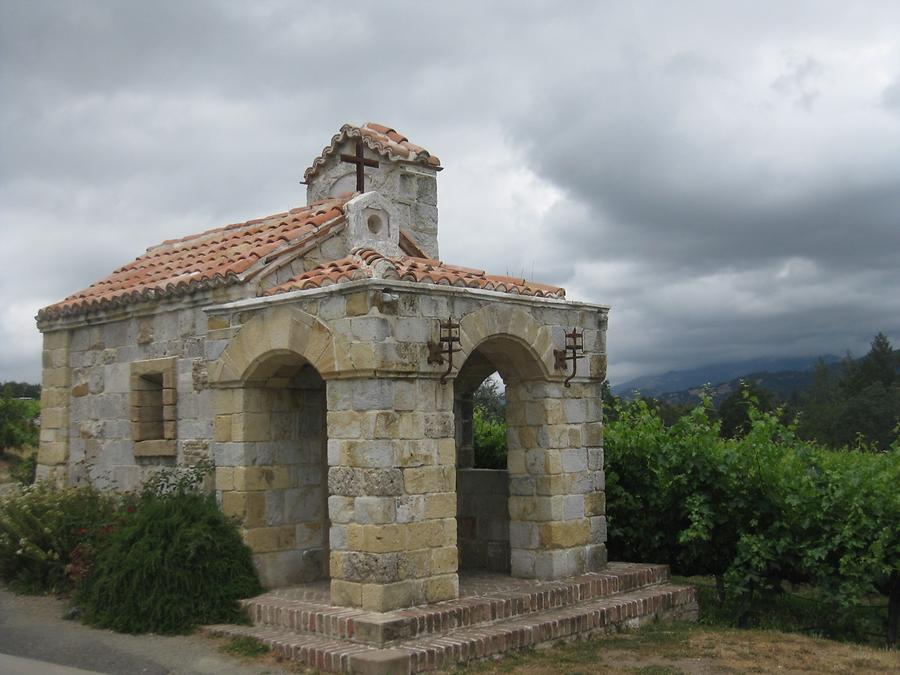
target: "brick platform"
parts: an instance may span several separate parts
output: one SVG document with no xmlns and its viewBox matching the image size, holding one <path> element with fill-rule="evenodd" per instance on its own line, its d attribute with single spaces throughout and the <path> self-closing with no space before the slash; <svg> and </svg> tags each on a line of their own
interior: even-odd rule
<svg viewBox="0 0 900 675">
<path fill-rule="evenodd" d="M 638 626 L 655 617 L 696 621 L 697 606 L 694 588 L 670 584 L 667 566 L 611 563 L 606 570 L 552 582 L 518 579 L 491 573 L 460 574 L 460 599 L 381 614 L 329 605 L 328 583 L 318 583 L 273 591 L 243 602 L 254 626 L 209 626 L 205 630 L 218 635 L 232 636 L 249 635 L 260 639 L 284 658 L 298 660 L 311 667 L 331 672 L 378 673 L 413 673 L 443 668 L 496 654 L 581 635 L 614 631 L 623 626 Z"/>
</svg>

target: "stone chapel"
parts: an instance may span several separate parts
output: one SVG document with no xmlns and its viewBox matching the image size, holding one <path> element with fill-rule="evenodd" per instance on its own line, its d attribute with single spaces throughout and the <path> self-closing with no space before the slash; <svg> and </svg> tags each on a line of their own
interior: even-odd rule
<svg viewBox="0 0 900 675">
<path fill-rule="evenodd" d="M 603 570 L 607 564 L 600 386 L 605 376 L 607 306 L 567 301 L 564 289 L 442 262 L 439 257 L 437 179 L 442 167 L 439 158 L 385 125 L 344 125 L 305 171 L 308 205 L 160 243 L 91 286 L 39 311 L 36 322 L 43 335 L 43 406 L 38 478 L 60 484 L 90 484 L 131 491 L 160 467 L 188 466 L 207 458 L 215 464 L 212 486 L 224 512 L 238 518 L 265 586 L 273 588 L 318 580 L 329 584 L 330 604 L 380 612 L 458 598 L 460 570 L 487 570 L 522 579 L 553 580 Z M 472 393 L 495 371 L 504 379 L 507 403 L 508 465 L 505 470 L 473 469 Z"/>
</svg>

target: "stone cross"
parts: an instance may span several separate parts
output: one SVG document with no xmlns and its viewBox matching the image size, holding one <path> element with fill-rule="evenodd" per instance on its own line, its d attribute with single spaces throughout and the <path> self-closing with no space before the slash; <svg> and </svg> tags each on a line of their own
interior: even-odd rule
<svg viewBox="0 0 900 675">
<path fill-rule="evenodd" d="M 356 165 L 356 190 L 361 193 L 365 192 L 364 179 L 364 166 L 379 167 L 379 161 L 365 158 L 363 153 L 364 149 L 362 138 L 356 139 L 356 151 L 355 155 L 341 154 L 340 158 L 342 162 L 352 163 Z"/>
</svg>

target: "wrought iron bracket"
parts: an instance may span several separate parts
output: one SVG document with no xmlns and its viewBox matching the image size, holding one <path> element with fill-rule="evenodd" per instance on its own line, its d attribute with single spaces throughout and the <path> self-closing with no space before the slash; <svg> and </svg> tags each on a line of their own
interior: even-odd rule
<svg viewBox="0 0 900 675">
<path fill-rule="evenodd" d="M 447 363 L 447 369 L 442 375 L 440 381 L 442 385 L 446 383 L 446 379 L 453 369 L 453 355 L 461 351 L 456 345 L 460 342 L 459 332 L 460 324 L 449 317 L 447 321 L 441 321 L 439 325 L 440 333 L 438 342 L 427 341 L 428 352 L 427 363 L 435 365 Z"/>
<path fill-rule="evenodd" d="M 571 371 L 564 381 L 564 386 L 569 389 L 571 380 L 576 376 L 577 370 L 577 363 L 584 357 L 583 342 L 583 331 L 579 332 L 574 327 L 572 331 L 565 334 L 566 342 L 564 349 L 554 349 L 554 355 L 555 361 L 554 365 L 557 370 L 566 370 L 570 361 L 571 363 Z"/>
</svg>

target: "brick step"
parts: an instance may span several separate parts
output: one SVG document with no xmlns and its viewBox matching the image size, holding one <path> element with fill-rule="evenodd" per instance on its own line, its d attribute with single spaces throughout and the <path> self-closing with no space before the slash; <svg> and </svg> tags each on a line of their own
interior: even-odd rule
<svg viewBox="0 0 900 675">
<path fill-rule="evenodd" d="M 469 594 L 457 600 L 383 613 L 331 606 L 325 602 L 306 600 L 309 595 L 304 589 L 281 589 L 242 602 L 254 624 L 303 633 L 308 633 L 381 646 L 422 635 L 443 634 L 462 627 L 485 625 L 514 617 L 577 604 L 667 582 L 670 574 L 666 565 L 611 563 L 603 573 L 592 573 L 557 581 L 534 581 L 487 575 L 464 578 L 462 591 Z"/>
<path fill-rule="evenodd" d="M 460 628 L 443 635 L 425 635 L 384 648 L 312 634 L 300 634 L 283 628 L 260 626 L 210 626 L 205 629 L 214 634 L 231 636 L 250 635 L 259 639 L 284 658 L 297 660 L 309 666 L 330 672 L 409 673 L 429 671 L 580 635 L 611 632 L 625 626 L 636 627 L 655 617 L 696 620 L 696 593 L 692 587 L 660 584 L 556 609 L 549 609 L 480 626 Z"/>
</svg>

